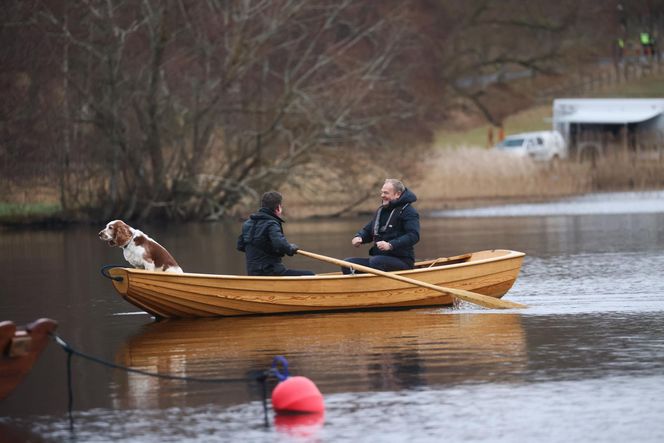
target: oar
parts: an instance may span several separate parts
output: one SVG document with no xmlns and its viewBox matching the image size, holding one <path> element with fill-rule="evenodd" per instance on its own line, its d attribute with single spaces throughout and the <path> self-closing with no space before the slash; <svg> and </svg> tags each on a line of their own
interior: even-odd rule
<svg viewBox="0 0 664 443">
<path fill-rule="evenodd" d="M 454 296 L 461 300 L 488 308 L 504 309 L 523 308 L 528 306 L 519 303 L 500 299 L 460 289 L 439 286 L 418 280 L 357 264 L 318 254 L 298 249 L 297 253 L 316 259 L 340 266 L 352 268 L 364 272 L 389 278 Z"/>
</svg>

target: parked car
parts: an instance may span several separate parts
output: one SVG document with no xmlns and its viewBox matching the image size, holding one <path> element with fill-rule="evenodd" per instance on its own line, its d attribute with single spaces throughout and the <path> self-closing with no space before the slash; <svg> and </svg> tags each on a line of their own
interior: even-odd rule
<svg viewBox="0 0 664 443">
<path fill-rule="evenodd" d="M 508 136 L 494 148 L 508 153 L 520 156 L 528 156 L 537 161 L 554 161 L 568 158 L 568 148 L 561 134 L 557 131 L 539 131 L 516 134 Z"/>
</svg>

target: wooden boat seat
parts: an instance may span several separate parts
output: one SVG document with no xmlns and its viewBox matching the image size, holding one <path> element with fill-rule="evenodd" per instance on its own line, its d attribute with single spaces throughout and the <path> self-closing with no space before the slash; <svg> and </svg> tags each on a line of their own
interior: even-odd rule
<svg viewBox="0 0 664 443">
<path fill-rule="evenodd" d="M 418 269 L 429 268 L 436 266 L 443 266 L 466 262 L 472 257 L 472 253 L 467 253 L 461 255 L 450 257 L 440 257 L 436 259 L 417 262 L 416 261 L 414 269 Z M 337 271 L 338 272 L 320 273 L 316 275 L 323 276 L 339 275 L 342 273 Z"/>
<path fill-rule="evenodd" d="M 415 266 L 416 269 L 426 268 L 430 268 L 435 266 L 444 265 L 449 265 L 466 262 L 472 257 L 472 253 L 468 253 L 460 255 L 451 257 L 443 257 L 432 260 L 417 262 Z"/>
</svg>

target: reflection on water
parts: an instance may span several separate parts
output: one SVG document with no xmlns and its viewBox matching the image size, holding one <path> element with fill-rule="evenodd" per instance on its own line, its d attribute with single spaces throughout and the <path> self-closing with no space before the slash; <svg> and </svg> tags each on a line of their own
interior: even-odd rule
<svg viewBox="0 0 664 443">
<path fill-rule="evenodd" d="M 321 430 L 323 426 L 325 417 L 325 413 L 316 413 L 312 414 L 280 415 L 275 416 L 274 424 L 277 431 L 292 437 L 298 438 L 306 438 L 308 439 L 316 436 Z"/>
<path fill-rule="evenodd" d="M 25 381 L 0 406 L 0 438 L 10 434 L 36 441 L 231 441 L 441 441 L 545 441 L 664 442 L 664 403 L 660 398 L 664 360 L 664 278 L 664 213 L 656 208 L 662 193 L 617 195 L 611 211 L 590 210 L 592 201 L 567 202 L 568 208 L 543 217 L 512 205 L 512 217 L 422 217 L 422 240 L 415 249 L 419 260 L 493 248 L 517 249 L 527 254 L 521 273 L 507 298 L 530 305 L 520 312 L 494 312 L 463 304 L 457 309 L 434 309 L 154 322 L 148 315 L 119 315 L 134 311 L 99 273 L 100 265 L 122 262 L 121 251 L 97 240 L 97 226 L 78 226 L 62 231 L 0 231 L 0 318 L 24 324 L 44 315 L 59 321 L 58 333 L 75 348 L 107 360 L 146 370 L 191 377 L 247 380 L 222 384 L 169 381 L 112 370 L 74 357 L 72 364 L 76 432 L 69 432 L 67 417 L 66 356 L 61 349 L 49 345 Z M 185 270 L 207 273 L 243 274 L 243 255 L 233 250 L 240 222 L 197 225 L 157 225 L 140 227 L 168 247 Z M 283 423 L 270 414 L 269 426 L 265 428 L 261 388 L 251 380 L 254 371 L 267 369 L 275 355 L 284 355 L 290 360 L 292 373 L 313 379 L 325 397 L 326 411 L 321 423 Z M 312 251 L 340 258 L 367 252 L 350 247 L 350 237 L 366 219 L 292 222 L 284 226 L 290 240 Z M 289 266 L 327 272 L 333 267 L 298 256 L 285 258 Z M 633 208 L 647 206 L 648 213 Z"/>
<path fill-rule="evenodd" d="M 265 369 L 275 355 L 284 355 L 289 359 L 291 372 L 311 378 L 323 393 L 374 390 L 396 390 L 426 386 L 485 381 L 498 376 L 505 381 L 518 379 L 526 364 L 525 339 L 518 314 L 444 315 L 424 310 L 346 313 L 328 315 L 284 316 L 165 321 L 146 325 L 140 333 L 128 340 L 116 357 L 118 363 L 147 371 L 202 378 L 209 377 L 243 378 L 252 371 Z M 119 376 L 116 407 L 129 408 L 162 406 L 169 404 L 169 396 L 176 405 L 188 395 L 200 396 L 200 390 L 211 392 L 208 386 L 198 389 L 192 385 L 175 397 L 168 394 L 175 389 L 173 382 L 139 375 Z M 251 382 L 224 387 L 225 397 L 222 401 L 243 402 L 251 399 Z"/>
</svg>

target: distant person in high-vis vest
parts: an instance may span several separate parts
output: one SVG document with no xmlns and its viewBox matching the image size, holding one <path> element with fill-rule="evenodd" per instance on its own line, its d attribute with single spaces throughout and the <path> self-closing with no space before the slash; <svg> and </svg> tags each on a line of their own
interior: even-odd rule
<svg viewBox="0 0 664 443">
<path fill-rule="evenodd" d="M 649 33 L 647 32 L 641 32 L 640 35 L 640 40 L 642 47 L 642 51 L 643 55 L 647 57 L 647 56 L 652 55 L 651 52 L 652 47 L 651 42 L 651 37 Z"/>
</svg>

